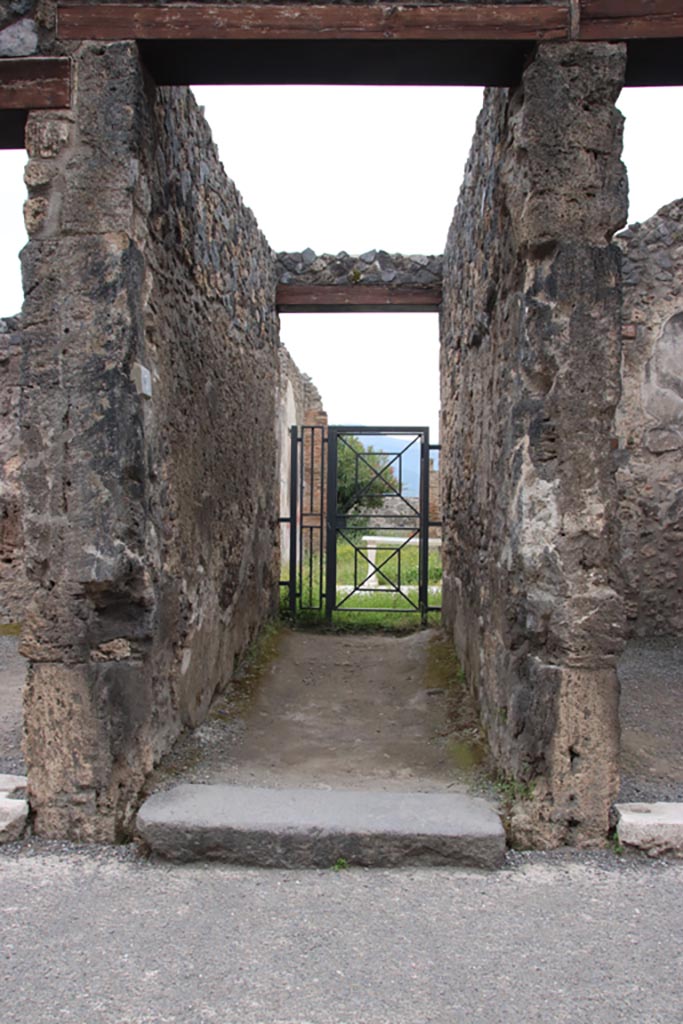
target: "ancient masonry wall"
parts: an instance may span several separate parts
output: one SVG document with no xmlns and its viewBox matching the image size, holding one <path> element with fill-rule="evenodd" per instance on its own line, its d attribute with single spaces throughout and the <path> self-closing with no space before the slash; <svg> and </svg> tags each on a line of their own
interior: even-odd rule
<svg viewBox="0 0 683 1024">
<path fill-rule="evenodd" d="M 394 287 L 408 286 L 414 288 L 441 285 L 443 263 L 441 256 L 390 254 L 382 250 L 370 250 L 358 256 L 341 252 L 335 255 L 327 254 L 316 254 L 311 248 L 299 253 L 280 252 L 277 257 L 280 283 L 285 284 L 333 285 L 366 284 Z"/>
<path fill-rule="evenodd" d="M 26 585 L 23 572 L 23 541 L 20 510 L 20 482 L 19 419 L 21 345 L 19 318 L 0 319 L 0 623 L 17 623 L 21 621 L 26 594 Z"/>
<path fill-rule="evenodd" d="M 614 105 L 623 81 L 625 53 L 619 45 L 541 45 L 518 90 L 488 91 L 445 252 L 442 326 L 442 493 L 444 522 L 444 611 L 467 675 L 477 693 L 493 754 L 517 801 L 510 826 L 517 841 L 530 844 L 589 843 L 606 835 L 610 805 L 617 789 L 618 695 L 615 661 L 623 642 L 623 606 L 614 569 L 616 564 L 613 418 L 619 397 L 620 307 L 618 252 L 609 240 L 626 219 L 626 174 L 620 160 L 622 120 Z"/>
<path fill-rule="evenodd" d="M 275 261 L 255 221 L 222 169 L 207 126 L 188 89 L 156 89 L 144 77 L 134 45 L 82 45 L 75 54 L 73 110 L 31 115 L 27 128 L 29 202 L 26 211 L 30 241 L 23 257 L 24 282 L 22 411 L 23 517 L 27 569 L 32 589 L 22 644 L 30 663 L 25 700 L 26 742 L 30 796 L 38 834 L 110 840 L 128 829 L 145 776 L 183 728 L 200 722 L 216 689 L 227 684 L 237 657 L 277 602 L 276 532 L 277 528 L 276 430 L 279 371 Z"/>
<path fill-rule="evenodd" d="M 616 418 L 619 447 L 618 483 L 621 563 L 624 574 L 628 632 L 640 636 L 683 634 L 683 490 L 680 483 L 683 464 L 683 200 L 664 207 L 648 222 L 630 227 L 616 239 L 623 254 L 623 391 Z"/>
</svg>

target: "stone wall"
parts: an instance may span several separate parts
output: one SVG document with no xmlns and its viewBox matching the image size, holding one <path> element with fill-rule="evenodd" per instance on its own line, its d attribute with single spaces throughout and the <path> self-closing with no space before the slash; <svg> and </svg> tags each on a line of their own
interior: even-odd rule
<svg viewBox="0 0 683 1024">
<path fill-rule="evenodd" d="M 0 582 L 0 623 L 21 622 L 26 588 L 23 571 L 23 542 L 20 509 L 20 474 L 21 460 L 19 450 L 19 411 L 21 348 L 20 323 L 18 318 L 0 319 Z"/>
<path fill-rule="evenodd" d="M 345 252 L 317 255 L 311 248 L 299 253 L 279 253 L 277 257 L 280 283 L 285 284 L 340 286 L 351 284 L 384 285 L 391 287 L 431 287 L 441 284 L 443 265 L 441 256 L 390 254 L 382 250 L 370 250 L 358 256 L 349 255 Z"/>
<path fill-rule="evenodd" d="M 511 827 L 516 841 L 533 844 L 588 843 L 606 835 L 610 805 L 617 789 L 618 697 L 615 660 L 623 645 L 623 607 L 614 570 L 616 564 L 613 417 L 619 397 L 620 321 L 619 260 L 611 235 L 626 221 L 626 172 L 620 160 L 622 120 L 614 105 L 624 79 L 625 51 L 619 45 L 541 45 L 518 90 L 487 93 L 445 253 L 441 367 L 443 424 L 441 465 L 444 526 L 444 619 L 453 633 L 466 674 L 477 694 L 493 754 L 517 801 Z"/>
<path fill-rule="evenodd" d="M 0 58 L 14 58 L 38 55 L 63 55 L 73 50 L 73 44 L 66 44 L 56 39 L 56 0 L 0 0 Z"/>
<path fill-rule="evenodd" d="M 683 631 L 683 490 L 680 483 L 683 466 L 683 200 L 670 204 L 645 223 L 632 226 L 617 239 L 623 255 L 623 390 L 616 421 L 620 447 L 618 475 L 621 553 L 629 634 L 641 635 L 681 635 Z"/>
<path fill-rule="evenodd" d="M 30 241 L 22 256 L 26 299 L 22 316 L 24 352 L 22 399 L 23 517 L 27 568 L 32 588 L 22 644 L 30 663 L 25 701 L 26 741 L 30 796 L 38 834 L 108 840 L 127 831 L 145 776 L 183 728 L 200 722 L 215 691 L 228 683 L 235 661 L 277 601 L 276 401 L 279 375 L 275 261 L 253 217 L 223 172 L 207 126 L 187 89 L 154 89 L 141 70 L 135 45 L 84 45 L 75 56 L 73 110 L 30 115 L 27 131 L 29 201 L 25 209 Z"/>
</svg>

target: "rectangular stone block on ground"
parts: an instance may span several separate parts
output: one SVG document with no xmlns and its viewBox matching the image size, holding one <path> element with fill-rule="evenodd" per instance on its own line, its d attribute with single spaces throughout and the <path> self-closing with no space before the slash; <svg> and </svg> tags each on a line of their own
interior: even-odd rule
<svg viewBox="0 0 683 1024">
<path fill-rule="evenodd" d="M 679 857 L 683 856 L 683 803 L 654 802 L 656 803 L 645 803 L 617 804 L 618 821 L 617 830 L 620 842 L 625 845 L 637 847 L 645 851 L 652 856 L 671 854 Z"/>
<path fill-rule="evenodd" d="M 25 793 L 27 781 L 24 776 L 5 774 L 0 774 L 0 844 L 17 841 L 21 838 L 27 823 L 29 809 L 28 803 L 23 797 Z"/>
<path fill-rule="evenodd" d="M 391 867 L 405 864 L 452 865 L 493 869 L 503 863 L 506 839 L 498 814 L 483 800 L 458 794 L 299 789 L 265 789 L 219 785 L 183 785 L 151 796 L 141 807 L 137 820 L 138 835 L 158 854 L 176 860 L 217 859 L 235 863 L 267 867 L 331 867 L 342 858 L 350 865 Z"/>
</svg>

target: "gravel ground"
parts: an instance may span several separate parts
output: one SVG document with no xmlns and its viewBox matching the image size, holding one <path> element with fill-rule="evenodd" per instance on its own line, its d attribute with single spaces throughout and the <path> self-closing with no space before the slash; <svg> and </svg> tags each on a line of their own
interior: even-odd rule
<svg viewBox="0 0 683 1024">
<path fill-rule="evenodd" d="M 35 841 L 0 852 L 0 934 L 3 968 L 0 1015 L 3 1024 L 468 1024 L 679 1024 L 683 1019 L 683 865 L 635 857 L 619 858 L 609 852 L 511 855 L 506 869 L 490 874 L 450 869 L 263 871 L 215 865 L 170 866 L 145 860 L 132 848 L 80 848 Z"/>
</svg>

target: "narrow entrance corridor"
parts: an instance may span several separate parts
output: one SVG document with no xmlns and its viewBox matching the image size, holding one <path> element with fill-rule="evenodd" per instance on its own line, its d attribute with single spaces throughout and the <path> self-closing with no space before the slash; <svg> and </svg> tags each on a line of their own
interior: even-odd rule
<svg viewBox="0 0 683 1024">
<path fill-rule="evenodd" d="M 474 712 L 465 698 L 463 682 L 446 640 L 434 629 L 406 635 L 332 635 L 283 629 L 272 662 L 214 704 L 207 721 L 163 763 L 154 780 L 158 790 L 144 802 L 137 816 L 137 834 L 154 853 L 176 860 L 217 859 L 266 867 L 395 866 L 402 864 L 453 864 L 489 868 L 501 865 L 506 845 L 502 823 L 491 803 L 471 793 L 473 788 L 484 789 L 483 750 Z"/>
<path fill-rule="evenodd" d="M 240 681 L 215 702 L 207 722 L 182 739 L 156 772 L 152 788 L 162 788 L 182 782 L 223 783 L 248 786 L 333 788 L 413 791 L 461 791 L 484 785 L 481 767 L 484 751 L 475 713 L 446 640 L 434 629 L 403 635 L 335 635 L 286 629 L 276 638 L 277 652 L 258 677 Z"/>
</svg>

